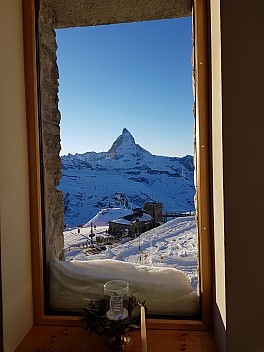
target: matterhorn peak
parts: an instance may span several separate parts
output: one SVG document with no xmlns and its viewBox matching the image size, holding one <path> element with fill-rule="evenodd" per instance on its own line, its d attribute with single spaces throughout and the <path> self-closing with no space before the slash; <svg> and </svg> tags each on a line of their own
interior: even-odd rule
<svg viewBox="0 0 264 352">
<path fill-rule="evenodd" d="M 123 128 L 122 135 L 121 135 L 117 138 L 122 137 L 123 141 L 127 140 L 125 139 L 129 140 L 130 139 L 134 145 L 135 143 L 135 142 L 134 138 L 130 132 L 127 128 Z"/>
<path fill-rule="evenodd" d="M 131 134 L 127 128 L 123 128 L 122 134 L 127 134 L 125 133 L 130 134 Z"/>
<path fill-rule="evenodd" d="M 120 159 L 127 155 L 135 156 L 137 153 L 138 146 L 136 145 L 135 140 L 131 133 L 129 132 L 127 128 L 123 128 L 122 134 L 117 137 L 117 138 L 107 153 L 107 157 L 115 159 Z"/>
<path fill-rule="evenodd" d="M 132 144 L 135 144 L 135 140 L 131 133 L 130 133 L 128 129 L 124 128 L 123 127 L 122 135 L 119 137 L 121 137 L 123 142 L 128 141 L 130 140 Z"/>
</svg>

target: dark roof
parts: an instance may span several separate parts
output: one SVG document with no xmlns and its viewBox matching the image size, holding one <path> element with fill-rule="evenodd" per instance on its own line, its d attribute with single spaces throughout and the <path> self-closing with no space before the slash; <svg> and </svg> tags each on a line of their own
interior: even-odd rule
<svg viewBox="0 0 264 352">
<path fill-rule="evenodd" d="M 122 219 L 127 221 L 131 223 L 133 220 L 137 219 L 142 222 L 146 222 L 151 220 L 153 219 L 151 215 L 149 214 L 148 214 L 141 209 L 138 210 L 141 210 L 136 213 L 135 212 L 132 214 L 127 215 L 115 220 L 109 222 L 112 223 L 118 223 L 118 220 L 122 220 Z M 147 216 L 148 219 L 146 219 Z M 145 219 L 144 218 L 145 215 Z M 142 218 L 144 219 L 141 219 Z"/>
</svg>

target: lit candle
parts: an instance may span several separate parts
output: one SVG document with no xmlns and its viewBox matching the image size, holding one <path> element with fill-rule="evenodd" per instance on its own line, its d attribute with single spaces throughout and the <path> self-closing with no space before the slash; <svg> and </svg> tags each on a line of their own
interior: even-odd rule
<svg viewBox="0 0 264 352">
<path fill-rule="evenodd" d="M 147 352 L 147 345 L 146 328 L 145 311 L 145 310 L 144 306 L 141 306 L 141 340 L 142 352 Z"/>
</svg>

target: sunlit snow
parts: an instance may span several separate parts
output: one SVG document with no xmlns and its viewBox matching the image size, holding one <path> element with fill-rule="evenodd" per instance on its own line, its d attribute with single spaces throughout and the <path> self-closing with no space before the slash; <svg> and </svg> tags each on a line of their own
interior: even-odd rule
<svg viewBox="0 0 264 352">
<path fill-rule="evenodd" d="M 124 238 L 122 242 L 114 243 L 111 245 L 105 245 L 107 250 L 96 253 L 96 249 L 89 248 L 90 239 L 89 235 L 91 231 L 90 227 L 80 228 L 80 234 L 77 228 L 69 229 L 64 232 L 65 242 L 65 258 L 67 261 L 74 260 L 84 261 L 102 259 L 112 259 L 150 266 L 176 268 L 184 273 L 188 278 L 193 288 L 196 289 L 198 280 L 197 266 L 198 257 L 196 228 L 196 224 L 194 216 L 188 216 L 174 219 L 162 225 L 144 233 L 135 239 L 130 239 Z M 107 226 L 96 226 L 96 230 L 92 229 L 95 234 L 94 243 L 96 242 L 96 237 L 110 238 L 106 233 Z M 115 212 L 113 209 L 103 210 L 103 218 L 105 222 L 112 220 L 115 216 Z M 94 219 L 95 223 L 101 220 L 100 213 Z M 119 215 L 119 208 L 115 210 Z"/>
<path fill-rule="evenodd" d="M 67 311 L 79 311 L 93 299 L 97 298 L 103 294 L 103 286 L 105 282 L 114 279 L 121 279 L 129 282 L 129 293 L 135 296 L 141 301 L 146 301 L 149 314 L 172 315 L 181 315 L 192 316 L 197 314 L 198 310 L 198 295 L 192 288 L 187 278 L 181 271 L 171 268 L 151 267 L 110 259 L 101 260 L 62 262 L 56 261 L 50 264 L 50 288 L 49 301 L 51 309 Z"/>
<path fill-rule="evenodd" d="M 110 245 L 105 244 L 106 250 L 101 251 L 89 247 L 91 227 L 81 228 L 78 234 L 78 228 L 69 229 L 65 230 L 65 262 L 56 261 L 50 264 L 50 303 L 51 307 L 58 310 L 79 311 L 91 300 L 103 294 L 103 283 L 113 279 L 120 279 L 127 280 L 130 285 L 130 294 L 135 294 L 139 300 L 146 300 L 150 314 L 169 315 L 185 315 L 189 316 L 197 314 L 199 297 L 197 288 L 198 278 L 198 258 L 195 216 L 177 218 L 147 232 L 134 239 L 123 239 L 123 243 L 114 243 Z M 100 222 L 102 217 L 104 222 L 111 221 L 118 211 L 104 209 L 94 218 L 94 222 Z M 93 242 L 96 243 L 96 238 L 107 238 L 106 230 L 108 226 L 96 226 L 95 230 L 91 221 L 94 235 Z"/>
</svg>

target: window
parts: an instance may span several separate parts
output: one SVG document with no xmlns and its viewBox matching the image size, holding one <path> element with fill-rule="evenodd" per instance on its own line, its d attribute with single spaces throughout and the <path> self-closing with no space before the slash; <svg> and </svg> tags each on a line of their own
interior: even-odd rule
<svg viewBox="0 0 264 352">
<path fill-rule="evenodd" d="M 60 273 L 60 289 L 51 269 L 50 292 L 52 307 L 80 310 L 87 300 L 96 296 L 95 292 L 89 293 L 88 282 L 98 283 L 98 295 L 103 282 L 108 281 L 110 268 L 112 277 L 126 278 L 130 284 L 130 291 L 148 302 L 148 314 L 195 315 L 199 307 L 197 294 L 198 270 L 197 230 L 194 209 L 194 198 L 195 192 L 193 162 L 194 141 L 193 132 L 194 119 L 192 109 L 194 100 L 192 90 L 192 17 L 185 18 L 88 27 L 60 29 L 56 30 L 57 52 L 57 61 L 59 73 L 59 108 L 61 113 L 62 177 L 58 188 L 64 192 L 64 257 L 69 263 L 57 263 L 64 268 Z M 76 268 L 80 288 L 76 283 L 70 290 L 64 277 L 66 268 Z M 92 280 L 86 275 L 81 283 L 80 269 L 74 260 L 86 262 L 87 270 L 93 264 Z M 83 284 L 86 288 L 86 294 L 80 295 L 77 303 L 78 291 Z M 126 274 L 124 268 L 137 271 L 136 277 Z M 147 288 L 139 289 L 140 280 L 148 283 Z M 175 268 L 184 273 L 188 279 L 180 273 L 176 272 Z M 165 290 L 166 285 L 170 288 L 172 294 Z M 70 304 L 74 295 L 77 301 Z M 159 273 L 153 278 L 154 269 Z M 184 300 L 179 300 L 180 295 L 185 296 Z M 163 224 L 163 215 L 168 222 Z M 179 286 L 186 287 L 181 292 Z M 172 283 L 177 281 L 177 288 Z M 102 274 L 104 263 L 106 267 Z"/>
<path fill-rule="evenodd" d="M 209 214 L 208 210 L 209 202 L 208 157 L 208 135 L 206 119 L 207 119 L 206 90 L 206 58 L 205 53 L 206 47 L 202 41 L 195 47 L 200 49 L 196 53 L 196 60 L 199 64 L 196 68 L 196 90 L 198 93 L 196 103 L 196 111 L 197 125 L 196 129 L 198 162 L 197 169 L 198 205 L 199 230 L 201 241 L 201 287 L 203 303 L 203 312 L 202 317 L 205 324 L 208 319 L 208 306 L 209 302 L 204 299 L 210 294 L 210 269 L 209 224 Z M 38 157 L 37 136 L 36 132 L 38 123 L 36 115 L 36 104 L 34 109 L 28 105 L 28 115 L 31 119 L 29 125 L 30 160 L 31 162 L 30 169 L 35 171 L 31 172 L 32 182 L 32 187 L 31 198 L 32 204 L 38 204 L 38 207 L 32 207 L 32 237 L 33 247 L 36 253 L 35 261 L 38 263 L 38 257 L 41 253 L 42 246 L 40 232 L 41 234 L 41 209 L 39 171 L 41 163 Z M 44 84 L 40 87 L 41 99 L 41 103 L 46 110 L 45 118 L 43 124 L 43 136 L 45 136 L 47 126 L 49 126 L 49 131 L 44 138 L 43 148 L 44 162 L 42 166 L 45 172 L 44 184 L 46 190 L 58 185 L 59 173 L 56 171 L 59 161 L 52 157 L 55 153 L 49 153 L 54 147 L 54 143 L 50 143 L 49 137 L 54 134 L 59 138 L 56 132 L 56 126 L 59 122 L 59 116 L 56 107 L 53 111 L 51 106 L 54 106 L 54 90 L 56 93 L 57 87 L 52 87 L 53 91 L 51 93 Z M 59 191 L 52 195 L 46 191 L 44 199 L 46 204 L 53 204 L 54 209 L 48 209 L 45 213 L 45 222 L 49 223 L 50 233 L 46 251 L 48 257 L 58 257 L 60 254 L 61 235 L 54 239 L 54 233 L 62 233 L 55 227 L 64 225 L 58 219 L 63 210 L 56 206 L 61 200 L 61 195 Z M 45 287 L 42 278 L 42 265 L 35 265 L 34 280 L 36 284 L 36 293 L 41 293 L 42 298 Z M 204 30 L 204 19 L 201 15 L 205 12 L 204 4 L 200 5 L 195 9 L 200 11 L 196 16 L 196 34 L 201 40 L 203 33 L 199 31 Z M 44 36 L 43 42 L 51 41 L 50 45 L 56 46 L 54 39 L 47 36 L 48 29 L 52 30 L 53 24 L 50 9 L 46 9 L 49 13 L 49 21 L 46 25 L 47 32 L 44 31 L 39 34 Z M 32 59 L 34 50 L 34 42 L 27 43 L 28 55 L 26 62 L 28 71 L 30 64 L 34 66 Z M 33 80 L 28 82 L 28 93 L 31 94 L 31 98 L 35 101 L 36 97 L 34 95 L 36 84 Z M 56 78 L 56 71 L 50 70 L 46 72 L 41 72 L 42 76 L 46 76 L 46 82 Z M 42 320 L 44 312 L 44 302 L 37 303 L 37 318 Z M 42 61 L 41 66 L 41 70 L 45 70 L 45 65 Z M 48 46 L 44 46 L 43 50 L 48 50 Z M 55 121 L 51 117 L 58 117 Z M 203 87 L 203 93 L 201 93 L 201 87 Z M 195 324 L 201 324 L 198 320 Z M 59 147 L 55 143 L 55 148 Z M 31 153 L 32 148 L 35 153 Z M 197 21 L 200 17 L 201 22 Z M 29 49 L 32 50 L 29 54 Z"/>
</svg>

